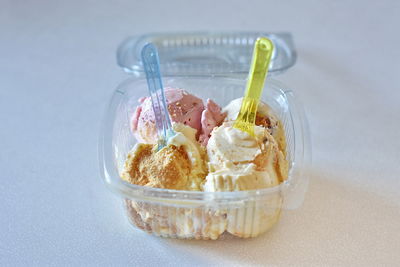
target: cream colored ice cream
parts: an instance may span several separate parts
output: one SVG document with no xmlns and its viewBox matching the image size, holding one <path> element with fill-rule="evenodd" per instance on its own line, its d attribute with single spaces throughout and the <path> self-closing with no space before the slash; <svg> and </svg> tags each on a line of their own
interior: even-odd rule
<svg viewBox="0 0 400 267">
<path fill-rule="evenodd" d="M 257 114 L 256 119 L 256 125 L 266 127 L 270 133 L 274 138 L 278 144 L 281 151 L 286 155 L 286 141 L 284 128 L 281 121 L 279 120 L 277 115 L 273 111 L 266 103 L 260 102 L 258 106 Z M 232 121 L 236 120 L 240 110 L 242 101 L 243 98 L 238 98 L 231 101 L 227 106 L 222 109 L 223 112 L 226 112 L 227 116 L 226 115 L 225 121 Z"/>
<path fill-rule="evenodd" d="M 179 147 L 183 148 L 187 154 L 190 161 L 191 170 L 188 177 L 189 182 L 188 187 L 189 190 L 201 190 L 200 186 L 203 181 L 207 173 L 207 167 L 205 161 L 206 156 L 204 147 L 200 146 L 196 139 L 196 135 L 197 131 L 193 128 L 180 123 L 173 123 L 173 128 L 177 134 L 168 140 L 168 146 L 172 146 Z"/>
<path fill-rule="evenodd" d="M 181 190 L 201 190 L 200 186 L 206 176 L 207 170 L 204 159 L 205 157 L 205 151 L 198 143 L 195 138 L 196 130 L 188 126 L 178 123 L 173 124 L 176 135 L 169 139 L 167 145 L 159 151 L 157 151 L 157 145 L 138 143 L 128 155 L 125 164 L 125 169 L 121 175 L 123 179 L 133 184 L 152 187 Z"/>
<path fill-rule="evenodd" d="M 247 133 L 232 127 L 233 122 L 226 122 L 212 132 L 207 148 L 207 152 L 209 160 L 209 173 L 203 186 L 203 190 L 212 192 L 219 191 L 232 191 L 253 190 L 277 186 L 288 177 L 288 163 L 278 144 L 267 128 L 260 126 L 254 126 L 255 137 L 251 136 Z M 281 197 L 277 194 L 264 201 L 250 200 L 238 207 L 230 207 L 226 209 L 227 219 L 227 231 L 235 236 L 244 237 L 254 237 L 268 230 L 279 218 L 281 203 Z M 247 222 L 246 226 L 243 222 Z"/>
<path fill-rule="evenodd" d="M 207 239 L 216 239 L 226 230 L 227 226 L 226 214 L 219 210 L 206 207 L 171 206 L 159 205 L 151 203 L 126 200 L 126 205 L 130 219 L 138 227 L 148 232 L 161 236 L 184 238 Z"/>
<path fill-rule="evenodd" d="M 251 136 L 247 133 L 232 127 L 232 123 L 224 123 L 223 125 L 215 129 L 212 134 L 207 147 L 207 152 L 209 160 L 209 172 L 203 187 L 204 191 L 234 191 L 251 190 L 275 186 L 286 179 L 288 174 L 288 164 L 284 156 L 275 140 L 268 130 L 260 126 L 255 126 L 255 137 Z"/>
<path fill-rule="evenodd" d="M 242 166 L 236 166 L 227 162 L 221 170 L 210 172 L 203 187 L 204 191 L 212 192 L 219 191 L 234 191 L 253 190 L 275 186 L 275 185 L 279 184 L 279 180 L 269 177 L 268 172 L 264 171 L 258 171 L 255 164 L 250 164 Z"/>
</svg>

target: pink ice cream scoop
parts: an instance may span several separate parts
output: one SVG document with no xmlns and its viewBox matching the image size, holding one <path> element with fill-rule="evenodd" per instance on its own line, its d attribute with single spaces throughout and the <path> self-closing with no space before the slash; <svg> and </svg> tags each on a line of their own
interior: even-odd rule
<svg viewBox="0 0 400 267">
<path fill-rule="evenodd" d="M 196 129 L 198 134 L 200 134 L 202 125 L 201 120 L 202 114 L 204 110 L 204 105 L 201 99 L 188 93 L 184 89 L 166 88 L 165 93 L 166 101 L 168 106 L 168 110 L 172 122 L 182 123 Z M 139 101 L 140 105 L 136 109 L 132 118 L 132 130 L 137 140 L 144 143 L 157 143 L 157 129 L 155 123 L 155 116 L 152 107 L 150 97 L 140 98 Z"/>
<path fill-rule="evenodd" d="M 226 112 L 222 113 L 220 105 L 219 107 L 215 102 L 210 99 L 207 99 L 207 102 L 206 109 L 202 112 L 201 121 L 202 130 L 199 138 L 199 142 L 204 146 L 206 146 L 210 137 L 211 137 L 211 133 L 214 128 L 221 125 L 226 116 Z"/>
</svg>

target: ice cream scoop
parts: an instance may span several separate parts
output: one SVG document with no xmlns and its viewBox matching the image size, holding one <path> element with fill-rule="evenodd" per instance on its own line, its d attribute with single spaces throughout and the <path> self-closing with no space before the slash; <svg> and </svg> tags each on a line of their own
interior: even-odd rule
<svg viewBox="0 0 400 267">
<path fill-rule="evenodd" d="M 157 144 L 145 144 L 141 143 L 137 144 L 128 155 L 122 175 L 122 179 L 134 184 L 145 186 L 170 189 L 185 190 L 200 190 L 200 186 L 206 176 L 207 170 L 204 160 L 205 156 L 205 151 L 198 143 L 195 138 L 195 130 L 191 127 L 180 124 L 173 124 L 175 135 L 169 138 L 165 147 L 158 151 Z"/>
<path fill-rule="evenodd" d="M 206 107 L 200 98 L 188 93 L 186 90 L 178 88 L 165 88 L 165 94 L 168 111 L 172 122 L 181 123 L 190 127 L 196 130 L 196 138 L 198 138 L 201 144 L 205 146 L 207 143 L 211 132 L 215 127 L 220 125 L 224 119 L 226 115 L 221 109 L 221 107 L 212 100 L 207 98 Z M 157 140 L 157 129 L 155 123 L 155 117 L 150 98 L 148 97 L 139 98 L 139 105 L 136 109 L 132 117 L 131 128 L 138 142 L 154 144 Z"/>
<path fill-rule="evenodd" d="M 207 146 L 207 152 L 209 160 L 209 171 L 202 189 L 209 192 L 230 191 L 255 190 L 265 188 L 273 187 L 278 185 L 288 177 L 288 163 L 274 138 L 269 132 L 267 128 L 260 126 L 254 126 L 254 137 L 248 133 L 232 127 L 233 122 L 225 122 L 219 127 L 214 129 Z M 230 207 L 226 210 L 227 222 L 227 231 L 235 236 L 244 237 L 254 237 L 268 230 L 277 221 L 279 217 L 282 200 L 279 194 L 275 194 L 264 201 L 257 201 L 249 199 L 244 206 L 238 207 Z M 251 222 L 248 224 L 243 224 L 243 222 Z"/>
<path fill-rule="evenodd" d="M 288 174 L 288 164 L 276 141 L 266 128 L 259 126 L 254 126 L 254 136 L 251 136 L 247 133 L 232 127 L 232 123 L 225 123 L 214 130 L 207 147 L 207 152 L 209 160 L 209 170 L 204 187 L 205 191 L 229 191 L 252 190 L 274 186 L 285 180 Z"/>
<path fill-rule="evenodd" d="M 173 122 L 182 123 L 191 127 L 198 131 L 196 133 L 201 131 L 201 118 L 204 107 L 202 100 L 195 96 L 190 94 L 183 89 L 175 88 L 165 88 L 165 94 L 168 112 L 172 121 Z M 131 127 L 136 139 L 140 142 L 154 144 L 157 140 L 157 130 L 155 122 L 155 117 L 150 97 L 138 99 L 140 104 L 136 109 L 133 115 Z"/>
<path fill-rule="evenodd" d="M 269 105 L 261 101 L 260 100 L 257 110 L 255 121 L 255 125 L 263 127 L 267 129 L 277 142 L 281 151 L 286 155 L 286 142 L 285 133 L 283 125 L 281 121 Z M 226 114 L 225 121 L 230 122 L 234 121 L 237 117 L 239 113 L 243 98 L 238 98 L 233 100 L 226 106 L 221 110 Z"/>
</svg>

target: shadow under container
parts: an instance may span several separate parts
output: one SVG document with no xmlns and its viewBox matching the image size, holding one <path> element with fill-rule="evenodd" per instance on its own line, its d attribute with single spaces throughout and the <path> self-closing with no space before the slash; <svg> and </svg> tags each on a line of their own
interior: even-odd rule
<svg viewBox="0 0 400 267">
<path fill-rule="evenodd" d="M 139 97 L 146 96 L 148 92 L 146 79 L 142 72 L 140 63 L 132 58 L 133 62 L 119 62 L 122 67 L 134 75 L 121 84 L 114 92 L 104 120 L 100 141 L 100 162 L 103 178 L 108 187 L 122 198 L 130 221 L 135 227 L 158 236 L 187 239 L 218 239 L 226 233 L 242 238 L 255 237 L 265 232 L 278 221 L 282 210 L 296 208 L 302 203 L 308 184 L 308 177 L 306 172 L 309 167 L 311 156 L 308 126 L 303 109 L 292 91 L 277 80 L 268 77 L 263 91 L 262 100 L 272 108 L 284 126 L 287 146 L 286 155 L 289 165 L 289 175 L 287 180 L 275 187 L 249 191 L 227 192 L 205 192 L 172 190 L 139 186 L 125 182 L 120 178 L 127 155 L 136 142 L 130 129 L 131 119 Z M 215 52 L 219 47 L 213 49 L 205 56 L 205 47 L 193 48 L 190 52 L 181 52 L 175 47 L 173 51 L 165 51 L 159 48 L 164 87 L 182 88 L 204 100 L 210 98 L 222 106 L 227 105 L 231 100 L 242 97 L 246 83 L 246 75 L 251 59 L 252 43 L 248 39 L 238 56 L 248 57 L 241 66 L 238 62 L 227 62 L 226 68 L 222 68 L 220 60 L 213 60 L 209 58 L 230 58 L 223 54 Z M 161 47 L 167 39 L 177 40 L 198 38 L 208 40 L 222 36 L 236 40 L 236 36 L 252 36 L 253 43 L 257 36 L 268 36 L 275 42 L 275 62 L 269 74 L 278 73 L 294 64 L 295 53 L 291 41 L 288 47 L 287 40 L 278 35 L 262 33 L 250 33 L 242 34 L 226 33 L 210 34 L 198 33 L 196 34 L 180 34 L 150 35 L 125 41 L 119 49 L 119 58 L 130 51 L 134 54 L 141 50 L 135 47 L 141 46 L 150 41 Z M 286 61 L 279 55 L 286 48 Z M 206 70 L 202 56 L 210 67 Z M 182 56 L 186 53 L 199 56 Z M 177 55 L 180 61 L 170 55 Z M 207 72 L 213 69 L 213 76 Z M 163 58 L 169 59 L 163 62 Z M 234 49 L 236 44 L 232 43 Z M 288 38 L 287 34 L 283 37 Z"/>
</svg>

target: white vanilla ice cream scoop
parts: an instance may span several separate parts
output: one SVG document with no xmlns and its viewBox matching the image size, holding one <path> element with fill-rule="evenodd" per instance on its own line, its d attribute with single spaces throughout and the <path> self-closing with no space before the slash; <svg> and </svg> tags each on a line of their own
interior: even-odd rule
<svg viewBox="0 0 400 267">
<path fill-rule="evenodd" d="M 232 191 L 251 190 L 269 187 L 277 185 L 287 178 L 288 169 L 288 165 L 284 155 L 280 150 L 277 143 L 266 128 L 259 126 L 255 126 L 255 137 L 251 136 L 247 133 L 232 127 L 232 123 L 224 123 L 221 127 L 215 128 L 209 141 L 207 148 L 207 153 L 209 160 L 209 172 L 203 187 L 204 191 Z"/>
<path fill-rule="evenodd" d="M 284 128 L 282 123 L 278 117 L 268 104 L 264 103 L 265 102 L 260 102 L 258 106 L 256 119 L 255 124 L 258 126 L 262 126 L 268 129 L 268 130 L 278 144 L 281 151 L 286 155 L 286 141 Z M 229 122 L 230 121 L 235 121 L 239 113 L 241 106 L 243 98 L 238 98 L 233 100 L 225 107 L 221 110 L 227 114 L 225 121 Z"/>
<path fill-rule="evenodd" d="M 288 163 L 283 152 L 280 149 L 278 144 L 267 128 L 260 126 L 254 126 L 255 137 L 251 136 L 247 133 L 232 127 L 233 122 L 226 122 L 213 131 L 207 146 L 207 153 L 209 160 L 209 171 L 202 189 L 209 192 L 224 191 L 235 191 L 252 190 L 273 187 L 278 185 L 288 177 Z M 234 206 L 226 208 L 227 220 L 227 231 L 235 236 L 244 237 L 254 237 L 266 231 L 275 224 L 279 217 L 282 200 L 279 194 L 274 194 L 265 199 L 250 200 L 238 206 Z"/>
</svg>

